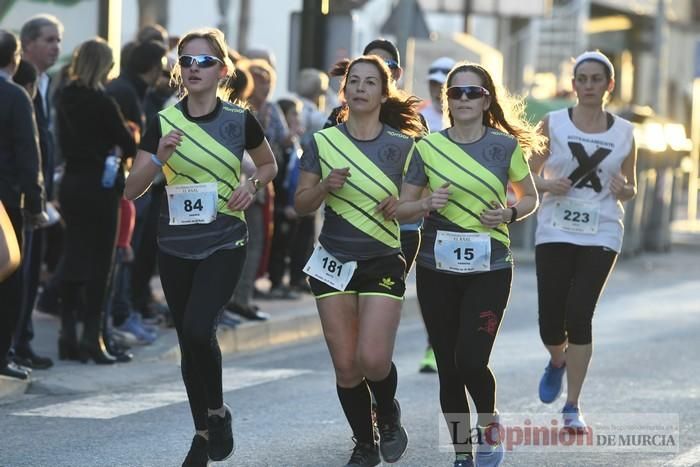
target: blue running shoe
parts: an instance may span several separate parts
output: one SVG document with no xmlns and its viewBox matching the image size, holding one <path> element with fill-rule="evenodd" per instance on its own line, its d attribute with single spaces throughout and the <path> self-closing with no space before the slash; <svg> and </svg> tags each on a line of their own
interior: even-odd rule
<svg viewBox="0 0 700 467">
<path fill-rule="evenodd" d="M 497 467 L 501 465 L 505 456 L 505 449 L 502 442 L 494 446 L 484 443 L 477 446 L 476 455 L 476 467 Z"/>
<path fill-rule="evenodd" d="M 138 345 L 148 345 L 153 343 L 157 338 L 157 334 L 149 332 L 142 327 L 137 316 L 133 312 L 126 321 L 120 326 L 117 329 L 122 332 L 131 334 L 136 337 Z"/>
<path fill-rule="evenodd" d="M 562 381 L 566 368 L 565 364 L 559 368 L 553 367 L 550 361 L 545 369 L 545 371 L 540 381 L 539 388 L 539 398 L 544 403 L 552 403 L 559 397 L 562 391 Z"/>
<path fill-rule="evenodd" d="M 579 408 L 567 403 L 562 410 L 564 426 L 564 429 L 572 430 L 576 432 L 586 432 L 588 428 Z"/>
</svg>

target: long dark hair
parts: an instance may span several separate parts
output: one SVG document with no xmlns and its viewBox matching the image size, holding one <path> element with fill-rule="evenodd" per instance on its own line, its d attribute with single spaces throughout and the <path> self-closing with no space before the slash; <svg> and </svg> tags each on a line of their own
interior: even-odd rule
<svg viewBox="0 0 700 467">
<path fill-rule="evenodd" d="M 475 74 L 480 78 L 482 86 L 489 91 L 490 103 L 489 108 L 483 112 L 482 122 L 485 126 L 498 129 L 515 137 L 525 153 L 541 152 L 546 146 L 546 139 L 536 131 L 536 127 L 527 120 L 524 115 L 524 104 L 522 99 L 509 95 L 504 89 L 499 99 L 495 85 L 490 73 L 480 65 L 473 63 L 461 63 L 452 68 L 443 87 L 443 105 L 448 114 L 450 124 L 454 127 L 454 120 L 448 108 L 446 91 L 452 84 L 453 79 L 458 73 L 471 72 Z"/>
<path fill-rule="evenodd" d="M 353 66 L 359 63 L 368 63 L 374 65 L 379 71 L 382 87 L 382 94 L 387 100 L 381 104 L 379 116 L 380 121 L 412 137 L 416 137 L 424 135 L 424 128 L 419 117 L 418 106 L 421 101 L 418 97 L 406 93 L 397 88 L 391 76 L 391 72 L 383 60 L 376 56 L 360 56 L 352 61 L 347 59 L 339 61 L 329 73 L 333 76 L 343 76 L 339 96 L 343 99 L 349 73 Z M 344 106 L 338 116 L 338 122 L 343 122 L 347 120 L 349 107 Z"/>
</svg>

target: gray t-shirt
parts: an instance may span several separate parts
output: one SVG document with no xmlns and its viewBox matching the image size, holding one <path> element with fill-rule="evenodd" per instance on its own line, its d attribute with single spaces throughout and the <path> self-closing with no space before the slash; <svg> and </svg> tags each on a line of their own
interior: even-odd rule
<svg viewBox="0 0 700 467">
<path fill-rule="evenodd" d="M 473 193 L 468 194 L 453 188 L 453 196 L 482 200 L 483 209 L 487 209 L 487 203 L 491 200 L 505 201 L 499 193 L 505 193 L 505 187 L 514 174 L 527 173 L 524 160 L 515 138 L 488 127 L 483 137 L 475 142 L 464 144 L 456 142 L 450 139 L 445 129 L 439 133 L 458 146 L 462 153 L 452 153 L 445 155 L 458 164 L 461 157 L 469 157 L 479 164 L 479 169 L 471 173 L 469 186 L 464 186 Z M 436 211 L 432 211 L 424 220 L 422 241 L 416 262 L 422 266 L 436 270 L 434 250 L 437 231 L 467 232 L 472 231 L 454 223 Z M 428 172 L 432 171 L 449 180 L 455 173 L 455 165 L 446 160 L 445 164 L 427 169 L 418 147 L 417 147 L 407 169 L 403 182 L 418 186 L 425 186 L 429 183 Z M 491 237 L 491 270 L 508 268 L 512 266 L 512 258 L 510 250 L 506 245 Z M 486 183 L 482 183 L 484 170 L 496 177 L 503 185 L 496 191 Z M 474 212 L 474 222 L 479 223 L 478 218 L 480 212 Z M 500 227 L 496 229 L 507 237 L 507 233 Z M 440 270 L 446 273 L 452 272 Z"/>
<path fill-rule="evenodd" d="M 362 260 L 399 253 L 400 248 L 391 248 L 356 227 L 338 214 L 326 204 L 324 212 L 324 221 L 319 240 L 323 247 L 341 261 Z M 356 147 L 394 183 L 396 190 L 400 189 L 404 165 L 414 145 L 412 138 L 386 125 L 378 136 L 371 140 L 357 140 L 350 135 L 344 123 L 336 126 Z M 321 163 L 318 146 L 313 137 L 306 147 L 300 161 L 300 170 L 322 176 Z M 366 179 L 357 167 L 354 167 L 351 160 L 347 164 L 350 168 L 351 176 L 348 180 L 354 183 L 367 183 Z M 398 240 L 399 231 L 397 227 L 395 233 Z"/>
</svg>

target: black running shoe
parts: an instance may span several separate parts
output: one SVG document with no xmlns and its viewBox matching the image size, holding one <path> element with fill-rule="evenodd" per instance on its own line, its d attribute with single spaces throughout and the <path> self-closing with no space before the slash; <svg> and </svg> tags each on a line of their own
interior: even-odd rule
<svg viewBox="0 0 700 467">
<path fill-rule="evenodd" d="M 203 436 L 196 434 L 193 438 L 190 449 L 181 467 L 207 467 L 209 460 L 207 450 L 207 441 Z"/>
<path fill-rule="evenodd" d="M 208 434 L 209 438 L 207 448 L 209 458 L 213 461 L 221 461 L 227 459 L 233 454 L 235 447 L 232 432 L 232 417 L 230 409 L 228 405 L 224 404 L 226 410 L 225 417 L 221 417 L 217 415 L 210 415 L 207 422 L 208 428 Z"/>
<path fill-rule="evenodd" d="M 394 414 L 387 417 L 378 416 L 377 420 L 380 434 L 380 441 L 379 448 L 384 462 L 393 463 L 399 460 L 406 451 L 408 443 L 408 436 L 406 431 L 401 424 L 401 410 L 398 401 L 394 398 Z"/>
<path fill-rule="evenodd" d="M 345 467 L 375 467 L 381 463 L 378 447 L 375 443 L 370 443 L 358 441 L 353 438 L 356 443 L 351 456 Z"/>
</svg>

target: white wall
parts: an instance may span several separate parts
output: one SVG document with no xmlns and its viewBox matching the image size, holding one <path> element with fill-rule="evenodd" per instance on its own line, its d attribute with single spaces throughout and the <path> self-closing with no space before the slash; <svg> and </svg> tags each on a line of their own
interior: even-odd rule
<svg viewBox="0 0 700 467">
<path fill-rule="evenodd" d="M 42 13 L 46 13 L 56 16 L 64 25 L 64 33 L 61 53 L 58 64 L 68 62 L 75 47 L 87 39 L 97 35 L 98 23 L 97 19 L 98 11 L 98 2 L 91 0 L 85 0 L 73 6 L 65 6 L 44 2 L 36 2 L 29 0 L 16 2 L 0 22 L 0 28 L 9 30 L 18 34 L 23 24 L 31 17 Z"/>
</svg>

